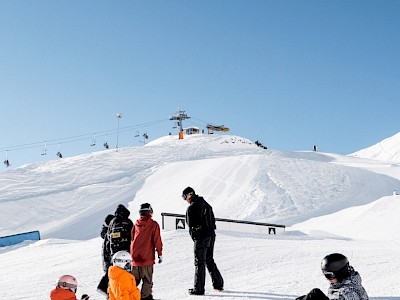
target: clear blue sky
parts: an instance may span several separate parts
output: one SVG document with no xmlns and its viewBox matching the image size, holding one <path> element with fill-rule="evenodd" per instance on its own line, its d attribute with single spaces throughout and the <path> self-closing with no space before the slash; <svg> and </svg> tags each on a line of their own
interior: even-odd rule
<svg viewBox="0 0 400 300">
<path fill-rule="evenodd" d="M 59 149 L 66 157 L 102 149 L 104 140 L 112 147 L 116 146 L 117 112 L 124 114 L 119 123 L 119 146 L 140 145 L 142 140 L 134 135 L 146 132 L 151 140 L 177 131 L 169 117 L 180 109 L 192 117 L 183 126 L 195 125 L 203 128 L 208 123 L 222 124 L 232 129 L 230 133 L 261 142 L 273 150 L 311 150 L 314 144 L 322 151 L 347 154 L 372 145 L 398 132 L 400 107 L 400 1 L 347 1 L 224 0 L 186 1 L 108 1 L 96 0 L 74 1 L 0 1 L 0 96 L 2 108 L 0 112 L 0 152 L 15 166 L 25 163 L 54 159 Z M 46 140 L 47 156 L 41 155 Z M 93 136 L 98 144 L 91 148 Z"/>
</svg>

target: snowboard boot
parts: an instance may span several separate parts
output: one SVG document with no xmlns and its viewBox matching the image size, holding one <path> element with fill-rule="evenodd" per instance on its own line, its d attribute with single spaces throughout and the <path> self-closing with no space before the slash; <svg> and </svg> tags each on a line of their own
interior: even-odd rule
<svg viewBox="0 0 400 300">
<path fill-rule="evenodd" d="M 188 291 L 190 295 L 204 295 L 204 291 L 199 291 L 193 288 L 194 289 L 189 289 Z"/>
</svg>

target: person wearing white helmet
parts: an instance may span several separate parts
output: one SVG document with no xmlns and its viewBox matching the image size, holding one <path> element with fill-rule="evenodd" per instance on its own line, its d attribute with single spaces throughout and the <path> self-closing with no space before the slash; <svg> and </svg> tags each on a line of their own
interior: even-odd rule
<svg viewBox="0 0 400 300">
<path fill-rule="evenodd" d="M 108 272 L 109 281 L 108 294 L 110 300 L 140 300 L 140 292 L 137 287 L 136 282 L 134 277 L 131 273 L 132 267 L 132 259 L 130 253 L 126 251 L 119 251 L 113 255 L 112 260 L 112 266 L 109 267 Z"/>
<path fill-rule="evenodd" d="M 76 295 L 78 285 L 77 281 L 75 277 L 71 275 L 62 275 L 57 281 L 56 286 L 50 293 L 50 299 L 53 300 L 77 300 Z M 81 300 L 89 300 L 89 295 L 86 294 L 82 295 Z"/>
</svg>

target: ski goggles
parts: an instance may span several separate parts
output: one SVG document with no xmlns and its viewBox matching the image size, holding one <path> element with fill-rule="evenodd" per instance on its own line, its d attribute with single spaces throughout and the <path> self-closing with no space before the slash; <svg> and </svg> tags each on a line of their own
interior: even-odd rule
<svg viewBox="0 0 400 300">
<path fill-rule="evenodd" d="M 335 279 L 336 277 L 335 273 L 327 271 L 323 271 L 324 276 L 328 279 Z"/>
<path fill-rule="evenodd" d="M 182 194 L 182 196 L 183 200 L 187 200 L 187 198 L 189 195 L 193 195 L 193 193 L 188 193 L 190 194 Z"/>
<path fill-rule="evenodd" d="M 59 282 L 58 281 L 57 286 L 65 289 L 66 288 L 74 292 L 75 294 L 77 290 L 77 286 L 76 284 L 72 284 L 62 281 L 63 282 Z"/>
</svg>

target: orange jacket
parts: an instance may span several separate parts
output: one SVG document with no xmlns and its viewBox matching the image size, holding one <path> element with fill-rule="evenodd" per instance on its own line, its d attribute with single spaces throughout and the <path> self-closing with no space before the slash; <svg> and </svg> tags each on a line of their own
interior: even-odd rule
<svg viewBox="0 0 400 300">
<path fill-rule="evenodd" d="M 155 252 L 157 250 L 158 256 L 162 256 L 162 250 L 163 246 L 160 233 L 160 228 L 158 223 L 152 219 L 151 214 L 147 214 L 142 216 L 136 221 L 131 233 L 132 243 L 131 241 L 130 251 L 132 258 L 132 266 L 145 266 L 154 265 L 155 261 Z"/>
<path fill-rule="evenodd" d="M 133 275 L 125 270 L 120 268 L 116 266 L 111 266 L 108 271 L 109 283 L 108 292 L 110 300 L 140 300 L 140 292 L 136 285 L 135 279 Z"/>
<path fill-rule="evenodd" d="M 59 288 L 57 287 L 50 292 L 50 299 L 53 300 L 77 300 L 75 293 L 70 290 Z"/>
</svg>

